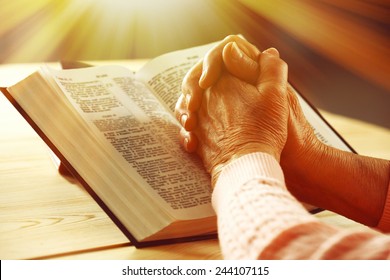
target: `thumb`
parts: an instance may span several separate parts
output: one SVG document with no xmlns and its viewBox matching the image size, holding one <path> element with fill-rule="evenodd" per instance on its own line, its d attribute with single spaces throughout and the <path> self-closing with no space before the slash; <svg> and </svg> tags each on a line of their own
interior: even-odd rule
<svg viewBox="0 0 390 280">
<path fill-rule="evenodd" d="M 254 84 L 257 80 L 259 73 L 259 67 L 258 62 L 254 60 L 250 57 L 242 50 L 239 47 L 236 42 L 232 42 L 225 45 L 222 55 L 224 63 L 226 68 L 231 74 L 244 81 Z"/>
</svg>

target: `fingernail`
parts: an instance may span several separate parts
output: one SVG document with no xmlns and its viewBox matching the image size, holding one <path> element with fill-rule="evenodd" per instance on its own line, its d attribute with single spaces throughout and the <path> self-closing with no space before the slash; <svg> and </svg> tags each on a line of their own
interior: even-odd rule
<svg viewBox="0 0 390 280">
<path fill-rule="evenodd" d="M 190 151 L 188 149 L 189 144 L 189 140 L 190 139 L 186 138 L 184 140 L 184 147 L 186 151 Z"/>
<path fill-rule="evenodd" d="M 192 96 L 190 95 L 192 94 L 187 94 L 185 98 L 186 98 L 186 103 L 187 107 L 188 107 L 191 101 Z"/>
<path fill-rule="evenodd" d="M 182 127 L 185 127 L 188 117 L 188 115 L 186 114 L 182 114 L 180 120 Z"/>
<path fill-rule="evenodd" d="M 202 73 L 199 79 L 199 83 L 200 85 L 203 81 L 204 82 L 205 77 L 206 79 L 207 74 L 207 70 L 203 69 L 202 72 Z"/>
<path fill-rule="evenodd" d="M 279 53 L 277 49 L 272 47 L 273 48 L 270 48 L 262 52 L 264 53 L 272 55 L 279 56 Z"/>
<path fill-rule="evenodd" d="M 231 50 L 232 58 L 236 60 L 241 60 L 244 56 L 244 54 L 235 42 L 233 42 L 232 45 Z"/>
</svg>

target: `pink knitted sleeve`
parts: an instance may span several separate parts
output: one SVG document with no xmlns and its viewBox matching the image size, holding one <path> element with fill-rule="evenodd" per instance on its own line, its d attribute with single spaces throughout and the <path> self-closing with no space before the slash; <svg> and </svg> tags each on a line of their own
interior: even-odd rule
<svg viewBox="0 0 390 280">
<path fill-rule="evenodd" d="M 390 258 L 390 236 L 369 232 L 349 232 L 323 224 L 305 210 L 302 206 L 286 189 L 283 174 L 279 164 L 272 156 L 262 153 L 255 153 L 240 157 L 224 168 L 218 180 L 213 193 L 213 205 L 217 214 L 220 245 L 224 257 L 228 259 L 321 259 Z"/>
</svg>

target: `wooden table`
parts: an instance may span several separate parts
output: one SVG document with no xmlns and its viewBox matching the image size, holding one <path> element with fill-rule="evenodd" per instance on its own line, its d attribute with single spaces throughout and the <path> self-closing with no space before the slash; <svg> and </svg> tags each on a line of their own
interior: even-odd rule
<svg viewBox="0 0 390 280">
<path fill-rule="evenodd" d="M 210 240 L 159 246 L 141 249 L 134 248 L 126 238 L 83 188 L 59 174 L 46 145 L 12 106 L 3 95 L 0 95 L 0 259 L 169 259 L 220 259 L 221 255 L 217 240 Z M 323 111 L 324 115 L 329 121 L 359 153 L 367 155 L 390 159 L 390 130 Z M 39 64 L 0 65 L 0 86 L 11 85 L 38 68 Z M 323 221 L 345 227 L 364 227 L 328 211 L 316 215 Z M 125 64 L 136 71 L 145 61 L 129 61 L 101 62 L 106 63 Z M 55 68 L 60 66 L 54 63 Z"/>
</svg>

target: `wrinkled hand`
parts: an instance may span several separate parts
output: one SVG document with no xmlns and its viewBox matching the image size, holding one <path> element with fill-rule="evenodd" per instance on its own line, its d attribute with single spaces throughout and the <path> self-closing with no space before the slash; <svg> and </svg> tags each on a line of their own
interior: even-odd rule
<svg viewBox="0 0 390 280">
<path fill-rule="evenodd" d="M 253 85 L 234 76 L 227 71 L 220 72 L 218 80 L 202 93 L 202 99 L 197 114 L 198 122 L 196 126 L 183 128 L 182 133 L 187 134 L 189 130 L 197 139 L 196 151 L 200 155 L 207 170 L 212 176 L 214 182 L 223 166 L 233 159 L 242 155 L 254 152 L 265 152 L 271 154 L 278 160 L 286 142 L 287 136 L 287 127 L 289 111 L 287 96 L 287 64 L 279 58 L 279 54 L 276 49 L 270 49 L 258 55 L 258 76 Z M 182 139 L 187 139 L 187 135 L 183 135 Z M 183 144 L 188 148 L 188 142 Z"/>
<path fill-rule="evenodd" d="M 228 36 L 209 51 L 202 60 L 192 67 L 185 77 L 182 84 L 182 93 L 176 105 L 175 113 L 177 118 L 181 123 L 183 127 L 181 134 L 181 141 L 185 149 L 189 152 L 193 152 L 196 150 L 198 141 L 193 131 L 198 123 L 197 117 L 197 113 L 201 105 L 204 90 L 215 84 L 225 69 L 226 68 L 233 75 L 252 84 L 256 82 L 258 75 L 259 68 L 258 63 L 260 52 L 257 48 L 241 37 L 236 35 Z"/>
<path fill-rule="evenodd" d="M 206 54 L 203 60 L 196 65 L 187 73 L 182 86 L 183 93 L 178 100 L 176 108 L 176 116 L 181 122 L 183 127 L 180 134 L 181 141 L 186 150 L 190 152 L 196 151 L 198 146 L 198 140 L 194 131 L 198 125 L 197 112 L 202 104 L 202 100 L 205 89 L 216 83 L 224 71 L 227 71 L 233 75 L 249 83 L 254 84 L 259 74 L 260 69 L 258 64 L 259 50 L 244 39 L 236 35 L 228 36 L 228 37 Z M 287 142 L 282 152 L 280 162 L 283 168 L 288 186 L 291 191 L 300 188 L 300 178 L 297 178 L 297 169 L 303 168 L 307 171 L 309 164 L 305 164 L 306 160 L 308 162 L 315 150 L 321 149 L 321 143 L 315 136 L 311 127 L 307 121 L 303 113 L 297 98 L 291 86 L 287 85 L 289 109 L 288 130 Z"/>
<path fill-rule="evenodd" d="M 213 177 L 214 183 L 222 166 L 236 155 L 240 155 L 252 150 L 269 152 L 277 158 L 284 136 L 270 146 L 265 135 L 275 135 L 277 131 L 284 131 L 284 126 L 269 127 L 275 124 L 271 121 L 264 128 L 265 134 L 258 133 L 262 140 L 251 143 L 243 141 L 244 137 L 237 137 L 237 134 L 244 135 L 248 132 L 252 132 L 248 138 L 255 137 L 255 131 L 266 123 L 258 122 L 261 110 L 267 115 L 271 107 L 263 108 L 258 111 L 246 108 L 245 103 L 250 108 L 261 100 L 254 97 L 256 92 L 261 93 L 257 77 L 262 77 L 258 56 L 262 57 L 259 51 L 243 39 L 236 36 L 230 36 L 210 51 L 187 75 L 183 82 L 183 93 L 177 104 L 176 116 L 182 123 L 181 139 L 187 150 L 200 153 Z M 388 185 L 389 161 L 360 156 L 330 147 L 318 140 L 303 113 L 293 88 L 287 84 L 287 101 L 288 105 L 287 138 L 280 156 L 280 160 L 288 190 L 301 201 L 330 210 L 370 226 L 376 226 L 382 213 Z M 222 111 L 211 112 L 211 116 L 226 117 L 230 124 L 242 124 L 241 112 L 252 112 L 253 116 L 244 113 L 245 118 L 250 117 L 254 120 L 249 127 L 235 128 L 234 133 L 229 134 L 229 126 L 222 126 L 218 119 L 211 119 L 210 123 L 204 125 L 203 119 L 209 117 L 210 110 L 201 109 L 205 105 L 221 104 L 226 107 L 233 106 L 234 116 Z M 230 100 L 223 99 L 207 103 L 213 91 L 213 84 L 219 92 L 233 95 L 237 104 Z M 251 93 L 250 97 L 237 94 L 237 89 L 244 89 Z M 224 146 L 236 149 L 232 151 L 227 149 L 227 155 L 223 154 Z M 283 101 L 274 107 L 280 109 L 286 105 Z M 286 113 L 282 113 L 279 125 L 283 123 Z M 228 140 L 231 134 L 233 135 L 234 142 Z M 281 98 L 285 100 L 285 95 L 277 94 Z M 223 139 L 218 147 L 218 139 Z M 270 114 L 278 115 L 277 110 Z M 267 94 L 260 95 L 265 99 Z M 361 170 L 358 175 L 355 170 Z M 203 135 L 198 133 L 203 130 Z M 255 87 L 250 87 L 248 83 Z"/>
</svg>

